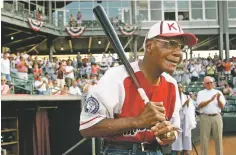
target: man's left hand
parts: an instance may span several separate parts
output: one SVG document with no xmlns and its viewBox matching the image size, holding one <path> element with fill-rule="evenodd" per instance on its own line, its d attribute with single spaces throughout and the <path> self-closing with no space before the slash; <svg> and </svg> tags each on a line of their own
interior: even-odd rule
<svg viewBox="0 0 236 155">
<path fill-rule="evenodd" d="M 161 145 L 165 145 L 172 144 L 176 139 L 175 135 L 173 134 L 172 133 L 170 137 L 168 137 L 160 138 L 161 141 L 157 142 Z M 172 130 L 172 132 L 173 132 L 173 131 Z"/>
<path fill-rule="evenodd" d="M 160 123 L 158 123 L 154 126 L 151 129 L 151 130 L 154 134 L 157 137 L 162 141 L 158 142 L 162 145 L 170 144 L 174 142 L 176 138 L 174 133 L 175 129 L 169 121 L 164 121 Z"/>
</svg>

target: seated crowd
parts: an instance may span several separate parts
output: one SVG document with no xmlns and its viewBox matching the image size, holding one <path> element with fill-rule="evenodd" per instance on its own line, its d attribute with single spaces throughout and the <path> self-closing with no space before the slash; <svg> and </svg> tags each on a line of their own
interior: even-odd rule
<svg viewBox="0 0 236 155">
<path fill-rule="evenodd" d="M 11 89 L 17 84 L 13 82 L 12 77 L 15 81 L 19 80 L 30 81 L 34 87 L 34 94 L 69 95 L 82 95 L 82 93 L 87 93 L 89 89 L 96 85 L 97 82 L 100 78 L 109 68 L 114 66 L 116 59 L 110 54 L 103 54 L 101 62 L 97 62 L 94 56 L 90 54 L 82 59 L 80 53 L 74 58 L 62 59 L 54 58 L 49 60 L 45 58 L 42 60 L 38 60 L 38 55 L 34 56 L 19 52 L 15 55 L 11 55 L 7 52 L 2 54 L 1 64 L 1 85 L 2 95 L 11 93 Z M 172 75 L 178 83 L 182 83 L 184 86 L 188 86 L 191 82 L 202 81 L 204 76 L 213 76 L 216 80 L 216 87 L 219 87 L 222 91 L 224 95 L 236 95 L 236 59 L 232 58 L 228 60 L 220 60 L 215 54 L 214 58 L 209 57 L 207 58 L 196 58 L 182 61 L 178 66 L 176 71 Z M 194 92 L 190 93 L 194 98 Z M 27 93 L 24 90 L 23 93 Z"/>
<path fill-rule="evenodd" d="M 38 56 L 32 56 L 25 53 L 18 53 L 15 56 L 8 53 L 3 53 L 1 61 L 1 71 L 2 83 L 1 87 L 2 91 L 2 95 L 13 93 L 19 94 L 23 93 L 23 94 L 58 95 L 82 95 L 82 93 L 86 93 L 94 86 L 95 86 L 100 77 L 111 67 L 113 67 L 115 61 L 114 57 L 110 54 L 106 55 L 105 53 L 103 56 L 101 62 L 96 62 L 95 57 L 91 54 L 82 58 L 79 52 L 76 58 L 71 59 L 70 56 L 67 60 L 63 59 L 54 58 L 50 60 L 45 58 L 42 60 L 38 60 Z M 13 88 L 17 88 L 19 85 L 24 91 L 24 87 L 26 91 L 15 92 L 11 91 Z M 29 84 L 33 84 L 33 93 L 30 93 L 26 88 Z M 9 87 L 9 91 L 5 91 L 7 85 Z M 2 81 L 5 79 L 6 82 Z"/>
</svg>

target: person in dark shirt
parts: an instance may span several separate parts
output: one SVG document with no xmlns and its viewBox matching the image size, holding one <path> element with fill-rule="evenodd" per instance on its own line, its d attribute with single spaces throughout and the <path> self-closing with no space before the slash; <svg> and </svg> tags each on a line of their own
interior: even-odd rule
<svg viewBox="0 0 236 155">
<path fill-rule="evenodd" d="M 217 83 L 219 83 L 221 76 L 225 75 L 224 74 L 224 68 L 223 64 L 221 60 L 219 60 L 216 65 L 217 75 Z"/>
</svg>

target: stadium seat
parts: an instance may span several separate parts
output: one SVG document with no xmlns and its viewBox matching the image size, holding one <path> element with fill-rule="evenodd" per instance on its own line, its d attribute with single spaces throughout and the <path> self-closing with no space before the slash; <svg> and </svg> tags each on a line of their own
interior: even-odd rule
<svg viewBox="0 0 236 155">
<path fill-rule="evenodd" d="M 231 100 L 232 98 L 232 97 L 228 95 L 224 95 L 225 99 L 227 100 Z"/>
<path fill-rule="evenodd" d="M 232 95 L 231 98 L 232 100 L 236 100 L 236 95 Z"/>
<path fill-rule="evenodd" d="M 201 87 L 197 87 L 197 89 L 196 87 L 198 93 L 200 91 L 204 89 Z"/>
<path fill-rule="evenodd" d="M 230 105 L 225 105 L 225 106 L 222 110 L 223 115 L 225 113 L 235 113 L 236 112 L 236 108 L 234 106 Z"/>
<path fill-rule="evenodd" d="M 236 105 L 235 100 L 226 100 L 228 106 L 229 105 Z"/>
<path fill-rule="evenodd" d="M 187 87 L 187 92 L 197 92 L 197 89 L 194 87 L 189 87 L 188 89 Z"/>
</svg>

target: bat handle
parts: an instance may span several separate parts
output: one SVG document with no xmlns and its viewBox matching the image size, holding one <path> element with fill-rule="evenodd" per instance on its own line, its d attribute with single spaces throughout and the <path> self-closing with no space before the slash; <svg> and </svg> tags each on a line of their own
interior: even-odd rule
<svg viewBox="0 0 236 155">
<path fill-rule="evenodd" d="M 145 104 L 146 104 L 150 101 L 145 92 L 143 88 L 138 88 L 138 91 L 141 97 Z"/>
</svg>

